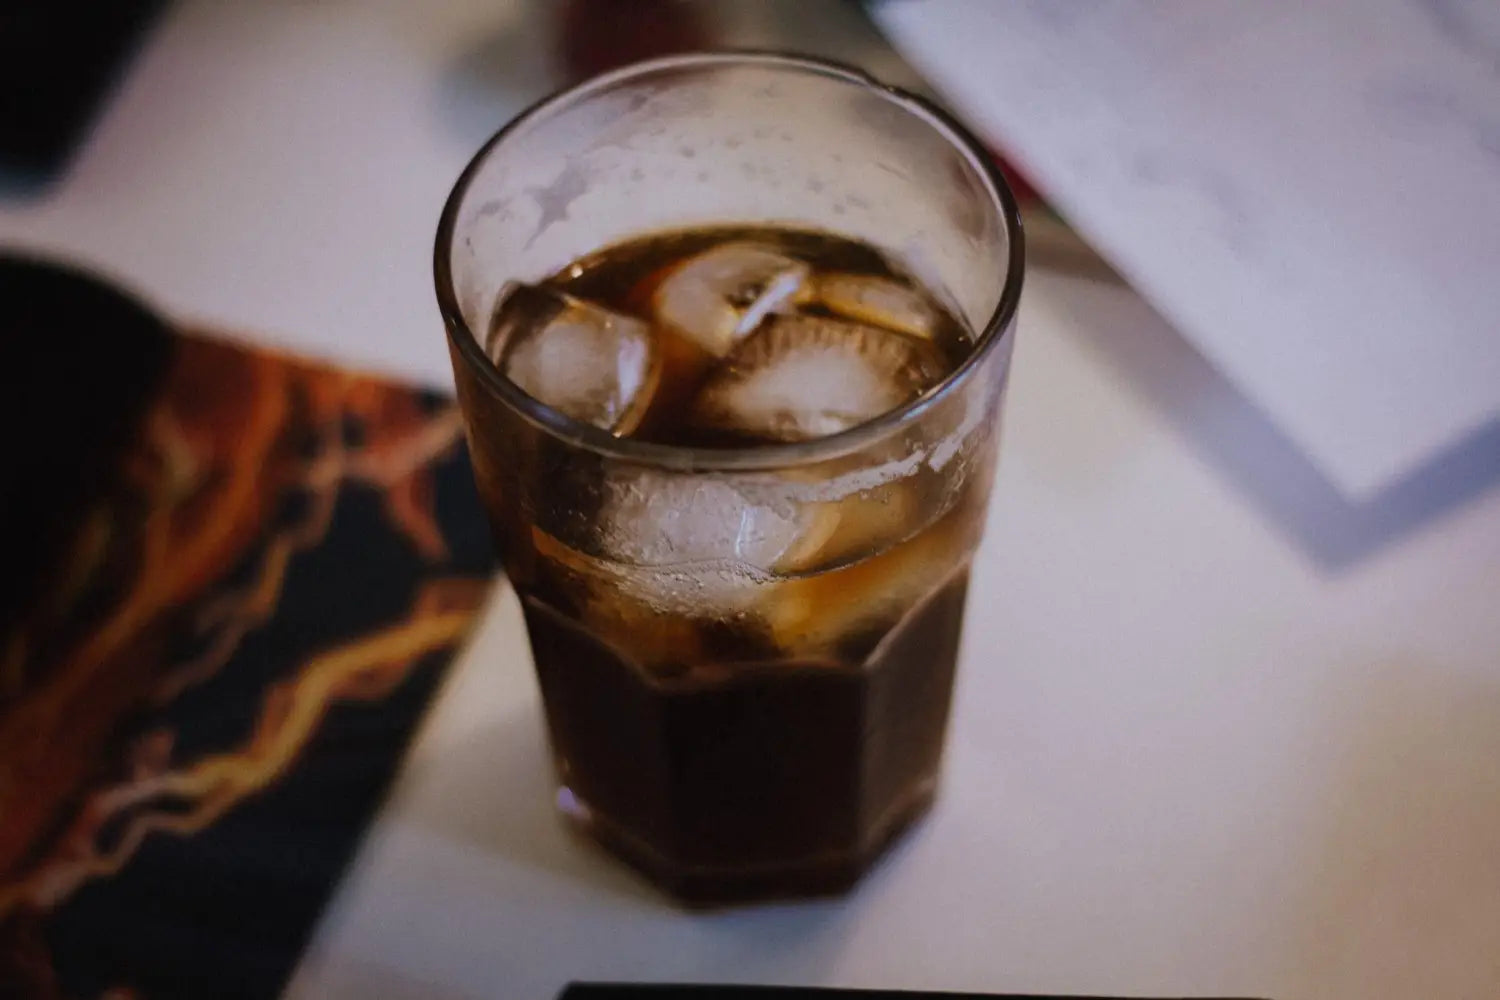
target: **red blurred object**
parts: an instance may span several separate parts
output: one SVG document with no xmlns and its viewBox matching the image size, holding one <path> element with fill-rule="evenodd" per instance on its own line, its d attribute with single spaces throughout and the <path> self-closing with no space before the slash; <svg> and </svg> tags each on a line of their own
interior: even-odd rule
<svg viewBox="0 0 1500 1000">
<path fill-rule="evenodd" d="M 563 0 L 558 13 L 558 41 L 560 60 L 571 80 L 579 80 L 638 60 L 711 47 L 713 43 L 712 34 L 699 9 L 683 0 Z"/>
<path fill-rule="evenodd" d="M 1023 205 L 1034 202 L 1046 202 L 1040 194 L 1027 180 L 1026 176 L 1016 164 L 996 151 L 991 150 L 992 155 L 1005 173 L 1006 179 L 1016 196 L 1018 202 Z"/>
</svg>

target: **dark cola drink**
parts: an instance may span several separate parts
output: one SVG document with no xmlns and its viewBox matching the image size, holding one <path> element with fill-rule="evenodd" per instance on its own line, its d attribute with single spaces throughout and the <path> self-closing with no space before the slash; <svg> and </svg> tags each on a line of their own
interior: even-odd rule
<svg viewBox="0 0 1500 1000">
<path fill-rule="evenodd" d="M 534 286 L 513 285 L 502 294 L 485 347 L 498 372 L 551 410 L 610 435 L 674 450 L 680 469 L 602 467 L 582 453 L 562 454 L 531 503 L 513 503 L 505 469 L 481 470 L 505 560 L 524 607 L 566 809 L 590 833 L 683 898 L 700 902 L 839 890 L 932 801 L 944 737 L 970 562 L 983 517 L 992 431 L 943 410 L 938 388 L 972 354 L 973 338 L 942 299 L 867 245 L 824 233 L 739 227 L 660 233 L 599 250 Z M 919 431 L 899 430 L 818 462 L 798 463 L 799 447 L 861 432 L 924 399 L 937 412 Z"/>
</svg>

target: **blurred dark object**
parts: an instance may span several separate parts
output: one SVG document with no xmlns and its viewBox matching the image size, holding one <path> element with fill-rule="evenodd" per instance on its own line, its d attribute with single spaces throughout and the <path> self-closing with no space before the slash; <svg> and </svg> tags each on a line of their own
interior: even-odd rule
<svg viewBox="0 0 1500 1000">
<path fill-rule="evenodd" d="M 10 179 L 37 188 L 58 176 L 87 131 L 103 99 L 144 32 L 164 7 L 166 0 L 6 0 L 0 4 L 0 167 Z"/>
<path fill-rule="evenodd" d="M 0 396 L 0 452 L 6 467 L 0 478 L 0 552 L 7 554 L 0 570 L 0 713 L 26 685 L 18 650 L 20 628 L 26 623 L 38 643 L 54 628 L 62 609 L 49 606 L 49 596 L 61 592 L 69 554 L 78 548 L 86 509 L 99 497 L 114 494 L 125 472 L 117 457 L 138 432 L 143 415 L 162 381 L 171 352 L 171 338 L 164 323 L 138 302 L 80 272 L 14 256 L 0 255 L 0 369 L 5 381 Z M 0 835 L 0 866 L 6 855 Z"/>
<path fill-rule="evenodd" d="M 558 9 L 558 44 L 560 61 L 570 81 L 576 81 L 639 60 L 713 47 L 715 41 L 703 15 L 696 5 L 680 0 L 564 0 Z"/>
<path fill-rule="evenodd" d="M 986 994 L 914 991 L 852 990 L 798 987 L 782 987 L 694 985 L 596 984 L 573 984 L 566 989 L 558 1000 L 966 1000 L 1073 1000 L 1110 1000 L 1102 997 L 1066 997 L 1055 995 Z"/>
</svg>

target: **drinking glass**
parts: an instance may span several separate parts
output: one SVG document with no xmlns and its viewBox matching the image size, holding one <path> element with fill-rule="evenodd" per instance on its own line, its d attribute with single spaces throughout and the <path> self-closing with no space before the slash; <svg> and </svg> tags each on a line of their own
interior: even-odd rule
<svg viewBox="0 0 1500 1000">
<path fill-rule="evenodd" d="M 582 830 L 683 900 L 701 904 L 847 888 L 901 829 L 925 810 L 936 789 L 970 566 L 985 516 L 1024 266 L 1017 206 L 988 154 L 959 124 L 927 102 L 834 63 L 774 54 L 718 53 L 671 56 L 615 70 L 543 101 L 507 124 L 470 162 L 443 208 L 434 271 L 474 467 L 504 567 L 524 610 L 559 780 L 558 805 Z M 511 282 L 538 282 L 609 244 L 658 231 L 729 224 L 820 230 L 872 244 L 919 279 L 974 334 L 973 352 L 939 386 L 907 405 L 841 433 L 800 443 L 721 449 L 680 447 L 615 436 L 542 405 L 505 378 L 486 353 L 486 334 L 502 290 Z M 813 563 L 786 557 L 812 531 L 821 540 Z"/>
</svg>

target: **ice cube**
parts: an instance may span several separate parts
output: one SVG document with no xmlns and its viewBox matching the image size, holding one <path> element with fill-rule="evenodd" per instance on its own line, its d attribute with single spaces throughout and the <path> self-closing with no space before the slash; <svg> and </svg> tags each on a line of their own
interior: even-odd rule
<svg viewBox="0 0 1500 1000">
<path fill-rule="evenodd" d="M 646 322 L 554 290 L 514 284 L 502 300 L 491 335 L 491 353 L 504 374 L 530 396 L 575 419 L 623 436 L 633 430 L 643 417 L 660 377 L 660 356 L 652 330 Z"/>
<path fill-rule="evenodd" d="M 932 340 L 936 335 L 940 320 L 940 313 L 926 295 L 915 289 L 892 279 L 873 275 L 841 272 L 816 274 L 813 283 L 815 300 L 827 310 L 844 317 L 923 339 Z"/>
<path fill-rule="evenodd" d="M 827 655 L 861 632 L 874 628 L 887 628 L 924 601 L 966 566 L 978 534 L 978 519 L 967 513 L 952 512 L 920 533 L 869 558 L 860 559 L 832 571 L 814 573 L 786 580 L 757 608 L 778 648 L 787 656 Z"/>
<path fill-rule="evenodd" d="M 810 296 L 807 264 L 756 243 L 734 242 L 722 244 L 692 257 L 673 269 L 660 283 L 652 296 L 656 320 L 713 357 L 727 356 L 737 342 L 750 334 L 770 313 L 791 308 Z"/>
<path fill-rule="evenodd" d="M 598 517 L 602 548 L 614 560 L 630 565 L 652 567 L 690 567 L 716 563 L 734 563 L 746 567 L 751 573 L 769 573 L 787 553 L 800 544 L 813 526 L 811 517 L 784 495 L 762 503 L 748 498 L 727 481 L 700 474 L 688 475 L 642 471 L 627 478 L 617 478 L 610 483 Z"/>
<path fill-rule="evenodd" d="M 820 505 L 798 503 L 795 483 L 768 479 L 750 488 L 704 475 L 642 470 L 610 476 L 594 524 L 590 575 L 604 582 L 601 592 L 615 595 L 660 613 L 686 615 L 696 618 L 731 618 L 752 611 L 781 572 L 790 572 L 823 547 L 837 522 Z"/>
<path fill-rule="evenodd" d="M 738 346 L 722 365 L 709 374 L 693 404 L 691 419 L 702 426 L 781 441 L 802 441 L 844 431 L 912 400 L 938 381 L 944 373 L 943 359 L 933 344 L 897 333 L 842 320 L 803 315 L 773 317 L 765 326 Z"/>
<path fill-rule="evenodd" d="M 858 492 L 843 498 L 808 505 L 808 529 L 780 558 L 777 569 L 789 575 L 819 571 L 867 557 L 902 540 L 922 524 L 917 494 L 912 482 L 896 481 Z"/>
</svg>

